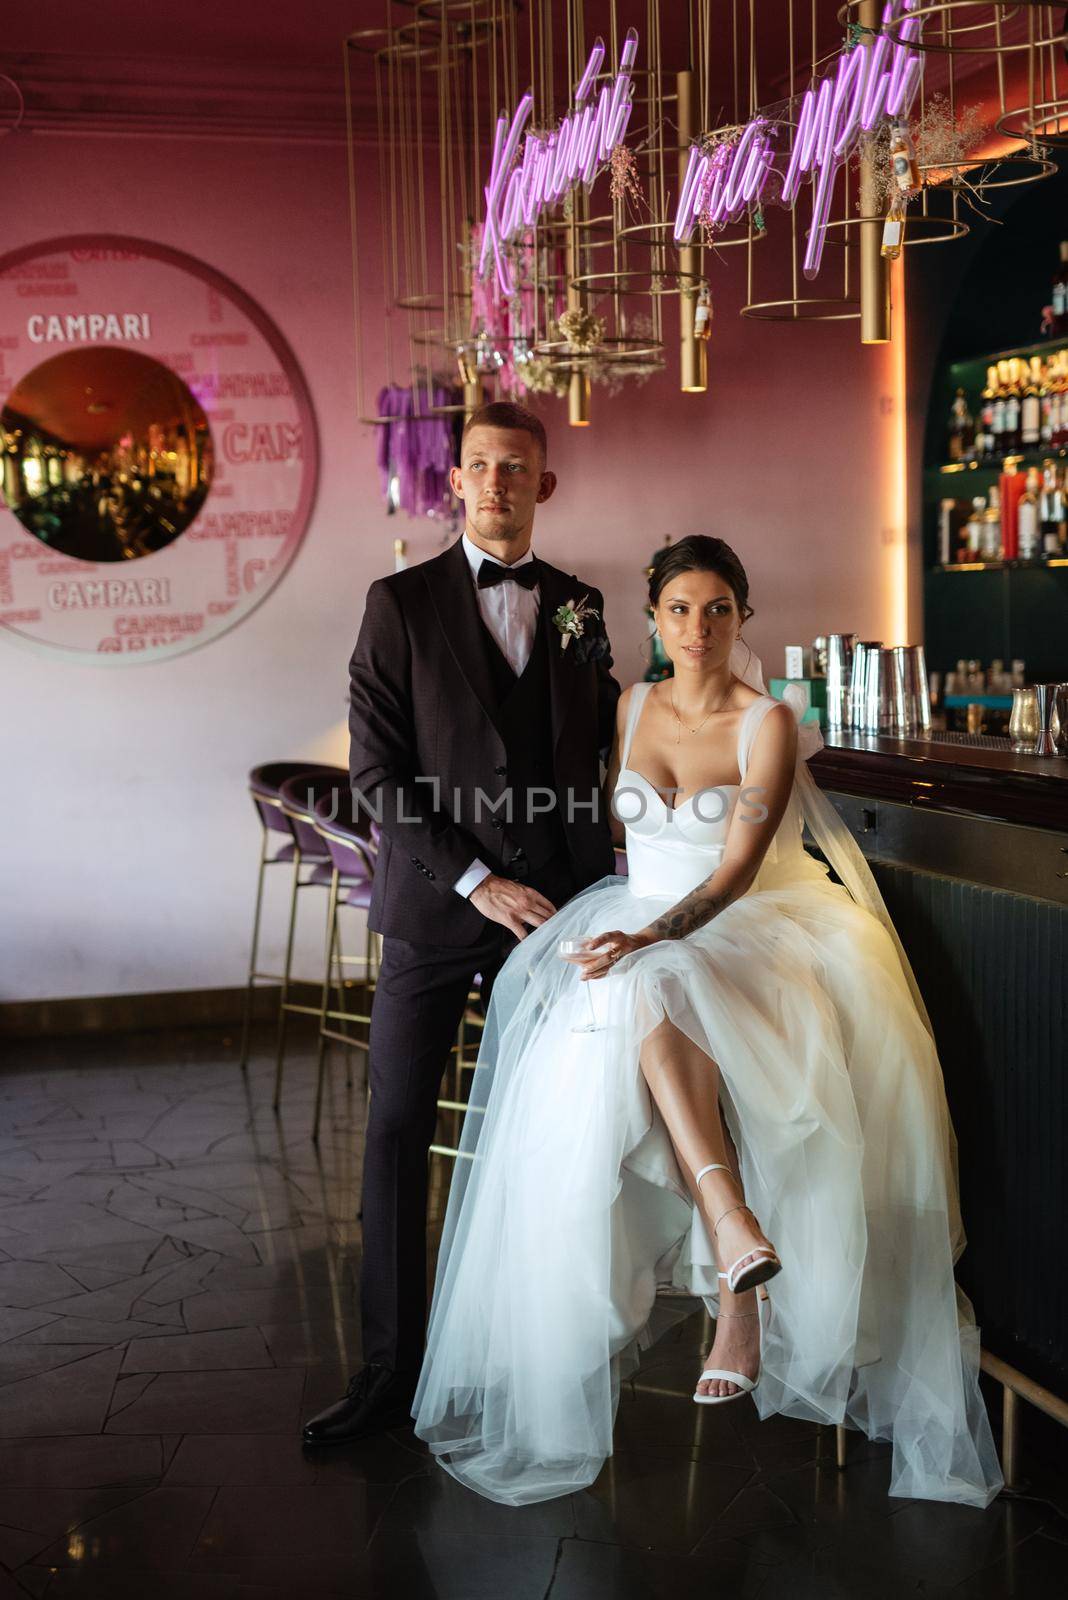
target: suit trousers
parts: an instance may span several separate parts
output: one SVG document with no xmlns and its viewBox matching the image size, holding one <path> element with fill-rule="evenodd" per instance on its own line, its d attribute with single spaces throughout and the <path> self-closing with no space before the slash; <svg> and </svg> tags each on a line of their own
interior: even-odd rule
<svg viewBox="0 0 1068 1600">
<path fill-rule="evenodd" d="M 517 941 L 504 926 L 487 921 L 485 935 L 469 946 L 447 947 L 386 937 L 371 1018 L 369 1062 L 370 1097 L 363 1168 L 361 1306 L 364 1362 L 380 1363 L 414 1378 L 422 1361 L 427 1307 L 426 1225 L 429 1145 L 433 1142 L 441 1082 L 474 978 L 481 974 L 483 1004 L 488 1005 L 494 979 Z M 577 888 L 568 863 L 556 858 L 524 880 L 560 907 Z"/>
</svg>

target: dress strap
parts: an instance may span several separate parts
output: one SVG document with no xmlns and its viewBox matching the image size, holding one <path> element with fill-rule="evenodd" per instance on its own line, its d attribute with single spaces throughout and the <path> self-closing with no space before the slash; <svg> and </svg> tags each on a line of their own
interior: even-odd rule
<svg viewBox="0 0 1068 1600">
<path fill-rule="evenodd" d="M 751 704 L 741 719 L 739 727 L 737 755 L 740 775 L 744 783 L 754 740 L 765 716 L 778 705 L 782 703 L 773 697 L 765 695 Z"/>
<path fill-rule="evenodd" d="M 631 698 L 624 730 L 624 737 L 620 760 L 620 768 L 627 768 L 631 746 L 636 725 L 647 694 L 652 687 L 650 683 L 642 681 L 634 684 L 631 690 Z"/>
</svg>

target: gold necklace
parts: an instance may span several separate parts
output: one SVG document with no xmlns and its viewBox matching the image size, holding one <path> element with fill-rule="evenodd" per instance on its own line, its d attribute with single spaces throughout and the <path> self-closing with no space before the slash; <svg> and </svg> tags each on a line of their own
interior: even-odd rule
<svg viewBox="0 0 1068 1600">
<path fill-rule="evenodd" d="M 680 717 L 674 700 L 673 687 L 669 688 L 669 697 L 672 710 L 679 727 L 676 737 L 676 744 L 681 743 L 681 732 L 684 727 L 692 734 L 697 734 L 711 716 L 723 709 L 732 695 L 735 684 L 733 682 L 731 687 L 724 699 L 719 706 L 714 707 L 699 723 L 696 727 L 689 727 Z"/>
</svg>

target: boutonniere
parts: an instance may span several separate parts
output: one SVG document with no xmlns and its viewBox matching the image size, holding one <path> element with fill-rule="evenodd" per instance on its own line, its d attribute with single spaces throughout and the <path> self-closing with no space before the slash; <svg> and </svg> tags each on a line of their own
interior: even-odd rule
<svg viewBox="0 0 1068 1600">
<path fill-rule="evenodd" d="M 561 636 L 561 651 L 567 651 L 574 640 L 574 647 L 569 658 L 578 666 L 599 659 L 608 653 L 609 645 L 601 613 L 587 603 L 589 595 L 584 595 L 579 601 L 569 600 L 558 608 L 552 619 Z"/>
</svg>

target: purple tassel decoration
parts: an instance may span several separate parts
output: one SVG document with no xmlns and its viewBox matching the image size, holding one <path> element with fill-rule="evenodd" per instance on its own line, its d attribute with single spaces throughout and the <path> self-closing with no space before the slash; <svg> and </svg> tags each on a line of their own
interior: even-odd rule
<svg viewBox="0 0 1068 1600">
<path fill-rule="evenodd" d="M 377 457 L 382 493 L 387 505 L 391 504 L 389 490 L 391 478 L 395 475 L 398 481 L 397 507 L 413 518 L 446 514 L 452 506 L 448 472 L 454 463 L 454 449 L 449 415 L 421 415 L 416 408 L 423 392 L 387 385 L 379 392 L 377 404 L 378 416 L 393 419 L 379 425 Z M 433 405 L 442 407 L 452 403 L 454 397 L 446 387 L 438 385 L 433 389 Z"/>
</svg>

